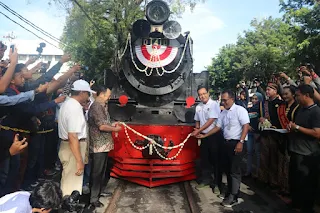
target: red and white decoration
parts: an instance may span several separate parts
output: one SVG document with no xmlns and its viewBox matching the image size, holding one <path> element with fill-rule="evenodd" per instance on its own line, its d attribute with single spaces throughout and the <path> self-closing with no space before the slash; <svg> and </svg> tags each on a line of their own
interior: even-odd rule
<svg viewBox="0 0 320 213">
<path fill-rule="evenodd" d="M 140 46 L 136 46 L 135 49 L 136 55 L 140 62 L 147 67 L 152 68 L 158 68 L 163 67 L 169 64 L 174 60 L 177 55 L 178 51 L 178 47 L 174 47 L 159 45 L 144 45 Z"/>
</svg>

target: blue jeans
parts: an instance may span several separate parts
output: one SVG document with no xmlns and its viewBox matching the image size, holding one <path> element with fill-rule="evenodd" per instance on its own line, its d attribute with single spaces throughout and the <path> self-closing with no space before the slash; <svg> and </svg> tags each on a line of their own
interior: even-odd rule
<svg viewBox="0 0 320 213">
<path fill-rule="evenodd" d="M 254 133 L 249 133 L 248 136 L 248 141 L 246 142 L 247 150 L 247 170 L 246 175 L 248 175 L 252 173 L 252 163 L 254 151 L 255 149 L 255 153 L 257 158 L 256 166 L 256 170 L 257 172 L 260 166 L 260 142 L 257 142 L 255 139 L 256 134 Z"/>
<path fill-rule="evenodd" d="M 89 161 L 88 164 L 85 165 L 84 171 L 83 182 L 83 186 L 86 186 L 84 185 L 89 184 L 90 179 L 91 165 L 91 160 L 89 157 Z"/>
</svg>

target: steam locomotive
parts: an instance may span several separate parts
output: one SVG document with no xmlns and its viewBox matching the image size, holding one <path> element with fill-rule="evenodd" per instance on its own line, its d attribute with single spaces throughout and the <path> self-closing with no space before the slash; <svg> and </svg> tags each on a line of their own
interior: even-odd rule
<svg viewBox="0 0 320 213">
<path fill-rule="evenodd" d="M 181 26 L 177 21 L 169 20 L 171 10 L 163 0 L 153 0 L 146 7 L 146 18 L 135 21 L 129 35 L 125 51 L 121 59 L 121 65 L 114 83 L 112 99 L 108 103 L 108 108 L 111 118 L 118 121 L 122 121 L 123 128 L 121 132 L 113 134 L 115 148 L 110 154 L 114 161 L 111 172 L 112 176 L 140 184 L 149 187 L 153 187 L 183 181 L 195 179 L 195 161 L 198 157 L 199 153 L 198 141 L 190 135 L 194 127 L 194 116 L 198 85 L 208 86 L 208 72 L 193 73 L 193 63 L 192 52 L 193 42 L 189 32 L 181 34 Z"/>
</svg>

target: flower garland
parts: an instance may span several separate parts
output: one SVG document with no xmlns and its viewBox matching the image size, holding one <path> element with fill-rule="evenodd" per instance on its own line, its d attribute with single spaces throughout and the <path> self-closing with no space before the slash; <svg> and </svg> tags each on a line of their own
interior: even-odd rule
<svg viewBox="0 0 320 213">
<path fill-rule="evenodd" d="M 141 151 L 149 147 L 149 154 L 152 155 L 154 149 L 159 156 L 163 159 L 168 160 L 172 160 L 178 157 L 182 150 L 185 144 L 191 136 L 191 133 L 189 134 L 188 135 L 183 142 L 177 145 L 168 147 L 169 146 L 164 146 L 160 144 L 159 144 L 154 140 L 138 132 L 124 123 L 122 122 L 119 123 L 124 126 L 125 133 L 128 140 L 132 146 L 136 149 Z M 149 141 L 150 143 L 145 146 L 141 147 L 135 145 L 132 141 L 128 133 L 128 131 L 127 129 L 131 130 L 133 133 Z M 174 149 L 179 148 L 178 152 L 172 157 L 168 158 L 164 156 L 159 152 L 157 147 L 170 150 Z"/>
</svg>

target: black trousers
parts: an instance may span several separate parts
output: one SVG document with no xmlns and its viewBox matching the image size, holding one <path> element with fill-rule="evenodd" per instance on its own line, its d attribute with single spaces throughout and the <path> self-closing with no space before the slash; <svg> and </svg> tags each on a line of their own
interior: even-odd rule
<svg viewBox="0 0 320 213">
<path fill-rule="evenodd" d="M 206 138 L 202 139 L 200 149 L 200 167 L 201 175 L 200 179 L 203 184 L 210 184 L 211 186 L 218 187 L 220 190 L 222 186 L 222 181 L 221 160 L 221 152 L 223 141 L 223 139 L 222 132 L 219 132 Z M 214 181 L 211 175 L 213 170 L 214 177 Z"/>
<path fill-rule="evenodd" d="M 302 213 L 307 213 L 312 212 L 316 198 L 318 181 L 318 166 L 320 158 L 319 156 L 305 156 L 295 153 L 291 153 L 289 172 L 289 183 L 293 206 L 297 208 L 301 208 Z"/>
<path fill-rule="evenodd" d="M 94 153 L 90 154 L 91 162 L 90 183 L 89 182 L 90 188 L 90 203 L 92 203 L 98 201 L 99 199 L 100 194 L 104 191 L 107 185 L 109 178 L 109 170 L 107 169 L 108 163 L 108 152 L 102 152 L 100 153 Z"/>
<path fill-rule="evenodd" d="M 35 135 L 31 137 L 30 142 L 28 146 L 28 150 L 27 167 L 24 176 L 22 187 L 24 188 L 28 187 L 37 180 L 39 176 L 40 176 L 44 169 L 44 157 L 45 159 L 44 152 L 44 147 L 46 142 L 45 139 L 45 135 L 43 134 L 35 134 Z"/>
<path fill-rule="evenodd" d="M 236 154 L 234 150 L 236 146 L 239 141 L 237 140 L 231 140 L 229 141 L 225 141 L 223 145 L 223 160 L 224 164 L 223 167 L 227 177 L 227 183 L 228 189 L 227 194 L 231 194 L 237 197 L 239 194 L 240 187 L 241 181 L 241 167 L 242 159 L 244 156 L 244 151 L 241 152 Z"/>
<path fill-rule="evenodd" d="M 59 140 L 58 131 L 58 126 L 56 123 L 53 127 L 54 131 L 45 134 L 45 144 L 44 151 L 45 155 L 44 164 L 45 169 L 46 169 L 50 170 L 55 168 L 55 164 L 58 158 L 58 148 L 57 150 Z"/>
</svg>

